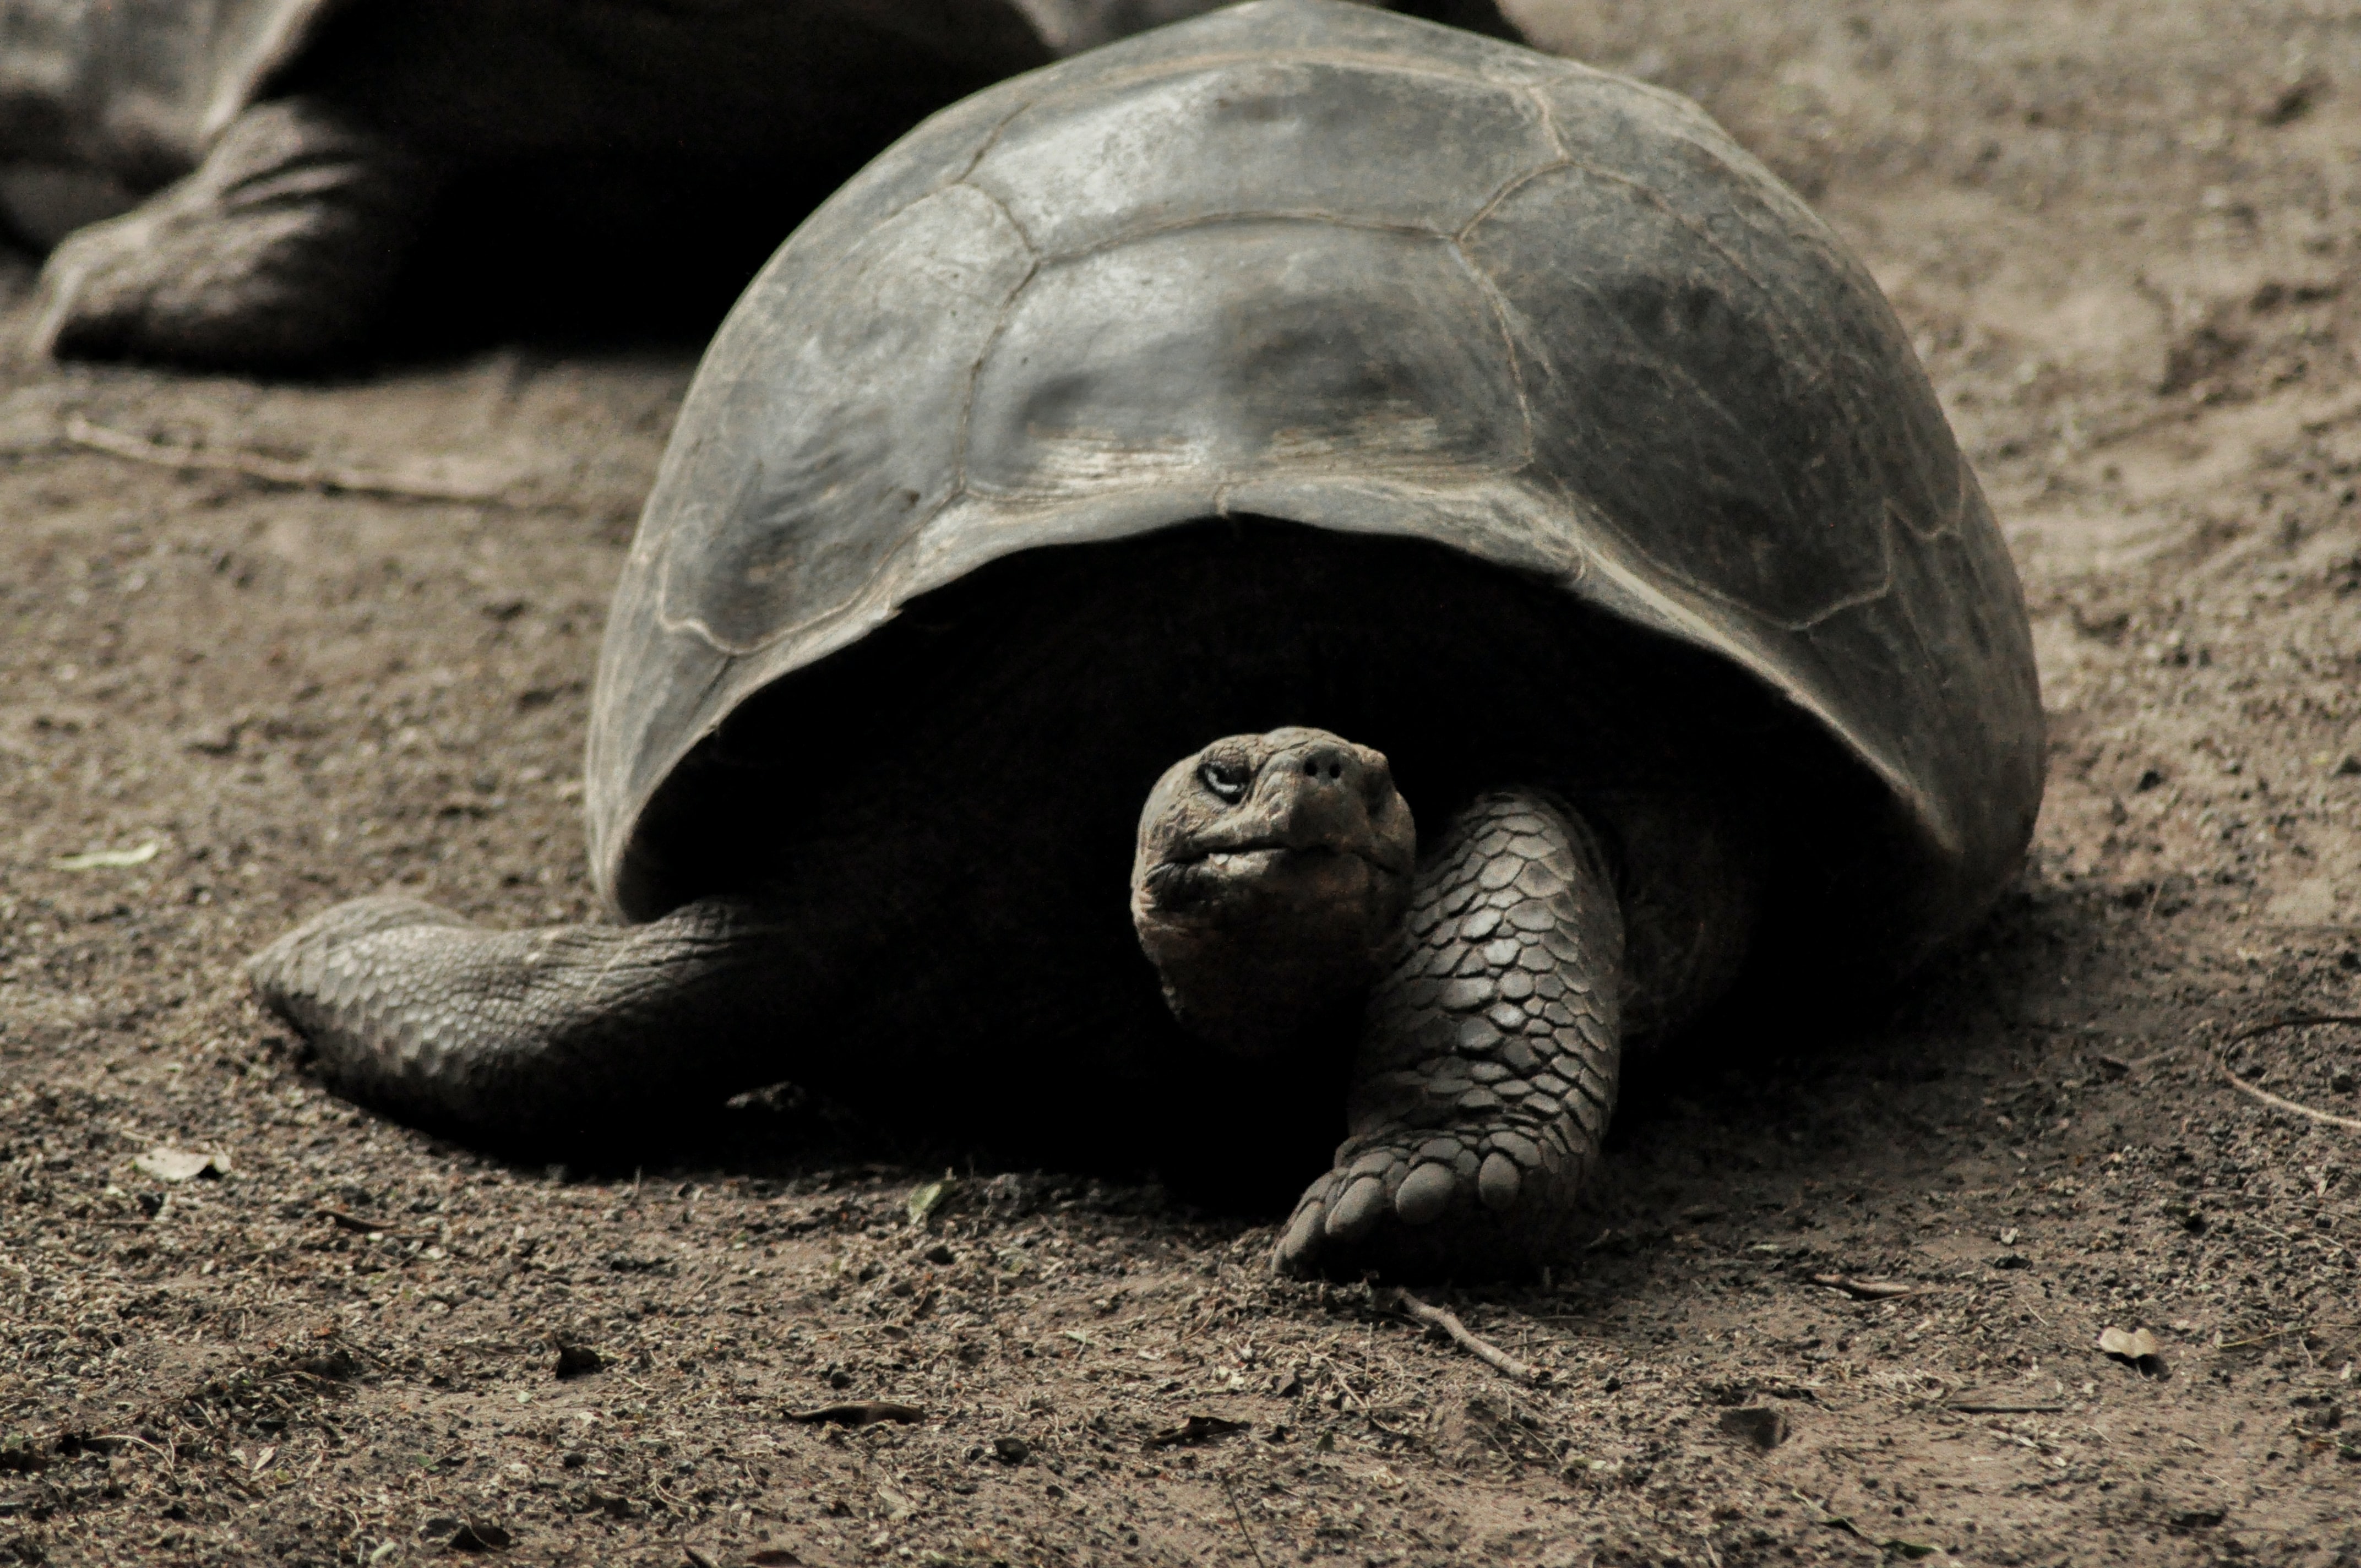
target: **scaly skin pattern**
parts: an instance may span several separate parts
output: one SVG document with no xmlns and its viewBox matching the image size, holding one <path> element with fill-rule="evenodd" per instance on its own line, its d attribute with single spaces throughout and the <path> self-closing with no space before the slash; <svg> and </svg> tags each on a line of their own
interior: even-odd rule
<svg viewBox="0 0 2361 1568">
<path fill-rule="evenodd" d="M 1514 1275 L 1565 1255 L 1576 1201 L 1598 1158 L 1618 1084 L 1623 926 L 1616 892 L 1590 832 L 1567 809 L 1535 793 L 1507 792 L 1483 795 L 1458 816 L 1417 872 L 1400 957 L 1371 996 L 1348 1104 L 1348 1135 L 1329 1171 L 1305 1191 L 1278 1248 L 1277 1265 L 1287 1273 L 1437 1277 Z"/>
<path fill-rule="evenodd" d="M 321 1074 L 342 1094 L 475 1143 L 514 1148 L 558 1147 L 624 1119 L 642 1121 L 740 1087 L 750 1068 L 742 1044 L 765 1034 L 750 1015 L 770 995 L 782 951 L 753 911 L 731 901 L 705 899 L 646 925 L 618 928 L 575 927 L 513 932 L 486 930 L 422 901 L 379 896 L 338 905 L 302 925 L 250 960 L 249 974 L 263 1001 L 310 1039 Z"/>
</svg>

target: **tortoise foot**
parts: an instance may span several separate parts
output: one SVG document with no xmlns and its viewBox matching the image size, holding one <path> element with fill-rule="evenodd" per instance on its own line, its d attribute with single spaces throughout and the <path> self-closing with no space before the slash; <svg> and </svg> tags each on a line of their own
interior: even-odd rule
<svg viewBox="0 0 2361 1568">
<path fill-rule="evenodd" d="M 1521 1274 L 1560 1256 L 1568 1244 L 1569 1203 L 1589 1159 L 1558 1131 L 1507 1126 L 1438 1133 L 1409 1131 L 1352 1139 L 1339 1150 L 1336 1166 L 1306 1189 L 1281 1238 L 1273 1262 L 1280 1272 L 1296 1277 L 1353 1277 L 1372 1273 L 1390 1278 L 1496 1277 Z"/>
</svg>

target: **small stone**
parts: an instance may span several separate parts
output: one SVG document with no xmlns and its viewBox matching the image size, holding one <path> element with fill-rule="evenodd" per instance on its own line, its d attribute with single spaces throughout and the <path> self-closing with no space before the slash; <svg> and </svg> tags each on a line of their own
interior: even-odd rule
<svg viewBox="0 0 2361 1568">
<path fill-rule="evenodd" d="M 1439 1001 L 1444 1009 L 1456 1013 L 1474 1010 L 1492 1001 L 1497 992 L 1496 982 L 1488 974 L 1455 980 L 1444 986 Z"/>
<path fill-rule="evenodd" d="M 569 1379 L 598 1371 L 606 1365 L 598 1352 L 589 1344 L 564 1337 L 553 1336 L 552 1344 L 556 1353 L 554 1369 L 555 1376 L 561 1379 Z"/>
</svg>

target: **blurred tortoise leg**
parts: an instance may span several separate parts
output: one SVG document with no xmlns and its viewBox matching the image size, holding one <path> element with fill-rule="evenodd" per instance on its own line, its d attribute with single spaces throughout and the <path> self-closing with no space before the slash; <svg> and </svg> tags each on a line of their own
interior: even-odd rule
<svg viewBox="0 0 2361 1568">
<path fill-rule="evenodd" d="M 233 369 L 291 369 L 315 366 L 355 349 L 368 336 L 412 247 L 438 182 L 426 162 L 318 99 L 298 96 L 260 104 L 233 124 L 197 170 L 126 214 L 73 233 L 53 251 L 42 271 L 34 346 L 60 357 L 144 359 Z"/>
<path fill-rule="evenodd" d="M 829 965 L 760 907 L 737 899 L 707 898 L 642 925 L 492 931 L 417 900 L 380 895 L 341 904 L 313 917 L 251 959 L 248 972 L 262 1001 L 308 1038 L 321 1076 L 339 1093 L 428 1128 L 510 1152 L 569 1152 L 718 1102 L 735 1090 L 795 1075 L 810 1061 L 794 1047 L 826 1037 L 802 1004 L 829 992 Z"/>
</svg>

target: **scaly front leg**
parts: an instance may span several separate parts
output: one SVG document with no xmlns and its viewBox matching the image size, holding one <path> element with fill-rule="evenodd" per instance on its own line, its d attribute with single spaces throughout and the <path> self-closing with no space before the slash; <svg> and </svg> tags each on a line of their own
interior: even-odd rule
<svg viewBox="0 0 2361 1568">
<path fill-rule="evenodd" d="M 416 900 L 380 896 L 345 903 L 317 916 L 250 960 L 249 973 L 263 1002 L 309 1038 L 322 1076 L 340 1093 L 423 1126 L 511 1152 L 573 1153 L 743 1087 L 798 1072 L 813 1032 L 798 1005 L 824 995 L 825 966 L 763 908 L 739 900 L 702 899 L 648 924 L 627 927 L 560 927 L 526 931 L 489 931 Z"/>
<path fill-rule="evenodd" d="M 1306 1190 L 1278 1249 L 1277 1264 L 1288 1272 L 1477 1277 L 1521 1272 L 1567 1254 L 1574 1204 L 1598 1158 L 1618 1082 L 1624 926 L 1618 897 L 1591 833 L 1565 808 L 1533 794 L 1484 795 L 1458 816 L 1416 873 L 1400 955 L 1371 996 L 1348 1106 L 1349 1132 L 1332 1169 Z"/>
</svg>

